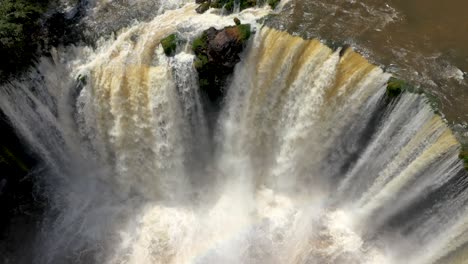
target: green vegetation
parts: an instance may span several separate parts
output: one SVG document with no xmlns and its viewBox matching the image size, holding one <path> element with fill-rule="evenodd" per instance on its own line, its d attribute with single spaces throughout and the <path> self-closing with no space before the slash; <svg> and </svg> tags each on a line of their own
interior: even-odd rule
<svg viewBox="0 0 468 264">
<path fill-rule="evenodd" d="M 424 94 L 426 98 L 426 103 L 429 104 L 434 112 L 434 114 L 441 115 L 441 112 L 439 111 L 440 99 L 436 96 L 428 92 L 424 92 Z M 420 90 L 418 90 L 418 93 L 422 93 L 422 91 Z"/>
<path fill-rule="evenodd" d="M 420 94 L 424 92 L 420 89 L 416 88 L 405 81 L 394 77 L 391 77 L 387 83 L 387 95 L 390 97 L 395 97 L 406 91 L 412 93 L 416 93 Z"/>
<path fill-rule="evenodd" d="M 192 44 L 192 50 L 196 52 L 198 52 L 202 50 L 206 49 L 207 45 L 207 36 L 205 32 L 201 35 L 201 36 L 195 39 Z"/>
<path fill-rule="evenodd" d="M 391 77 L 387 83 L 387 95 L 390 97 L 395 97 L 402 93 L 403 92 L 408 91 L 406 92 L 421 94 L 425 92 L 421 89 L 411 85 L 407 82 L 403 80 L 393 77 Z"/>
<path fill-rule="evenodd" d="M 244 48 L 247 41 L 251 35 L 251 26 L 248 24 L 240 24 L 239 20 L 233 21 L 239 25 L 225 27 L 219 31 L 213 27 L 206 30 L 197 38 L 192 41 L 192 49 L 195 55 L 194 66 L 198 72 L 199 86 L 200 90 L 204 92 L 212 102 L 219 103 L 225 92 L 224 88 L 227 78 L 232 72 L 235 66 L 240 60 L 239 54 Z"/>
<path fill-rule="evenodd" d="M 207 11 L 210 7 L 210 2 L 204 2 L 206 3 L 202 3 L 196 10 L 197 12 L 201 14 Z"/>
<path fill-rule="evenodd" d="M 87 83 L 87 76 L 85 75 L 80 75 L 82 74 L 78 75 L 77 80 L 77 82 L 81 84 L 82 85 L 86 85 Z"/>
<path fill-rule="evenodd" d="M 0 0 L 0 53 L 2 58 L 2 62 L 0 66 L 1 75 L 8 75 L 24 68 L 30 65 L 37 50 L 39 45 L 38 40 L 35 36 L 36 32 L 40 29 L 40 19 L 42 15 L 46 10 L 48 0 Z"/>
<path fill-rule="evenodd" d="M 468 147 L 464 146 L 464 148 L 463 146 L 460 152 L 459 157 L 459 158 L 463 160 L 464 162 L 464 167 L 467 171 L 468 169 Z"/>
<path fill-rule="evenodd" d="M 223 8 L 223 7 L 229 12 L 233 12 L 234 10 L 235 4 L 235 0 L 212 0 L 211 3 L 207 2 L 206 2 L 202 4 L 197 8 L 197 12 L 201 13 L 205 12 L 208 8 L 207 3 L 212 8 Z M 239 4 L 240 6 L 239 7 L 241 11 L 248 8 L 256 6 L 258 1 L 256 0 L 240 0 Z M 279 4 L 280 0 L 263 0 L 259 2 L 261 3 L 265 3 L 265 2 L 269 5 L 274 9 Z"/>
<path fill-rule="evenodd" d="M 211 7 L 214 8 L 222 8 L 224 7 L 227 11 L 232 12 L 234 11 L 235 0 L 213 0 L 211 3 Z M 240 0 L 240 10 L 243 10 L 251 7 L 256 6 L 257 2 L 256 0 Z"/>
<path fill-rule="evenodd" d="M 178 39 L 176 34 L 172 34 L 161 40 L 161 44 L 164 50 L 164 52 L 166 55 L 167 56 L 173 56 L 175 53 L 177 47 Z"/>
<path fill-rule="evenodd" d="M 201 36 L 195 39 L 192 44 L 192 49 L 196 55 L 195 62 L 194 60 L 194 65 L 196 69 L 200 69 L 204 67 L 208 62 L 208 58 L 204 53 L 203 51 L 206 50 L 207 46 L 207 36 L 206 32 L 203 32 Z"/>
<path fill-rule="evenodd" d="M 238 28 L 239 32 L 239 39 L 243 41 L 245 41 L 249 39 L 251 35 L 251 25 L 249 24 L 243 24 L 235 26 Z"/>
<path fill-rule="evenodd" d="M 395 97 L 396 97 L 406 90 L 407 84 L 405 81 L 392 77 L 391 77 L 387 83 L 387 95 L 392 98 Z"/>
<path fill-rule="evenodd" d="M 270 5 L 272 9 L 275 9 L 278 4 L 279 4 L 280 0 L 268 0 L 268 4 Z"/>
<path fill-rule="evenodd" d="M 194 65 L 196 69 L 200 69 L 204 67 L 208 62 L 208 58 L 207 56 L 202 54 L 198 54 L 194 62 Z"/>
</svg>

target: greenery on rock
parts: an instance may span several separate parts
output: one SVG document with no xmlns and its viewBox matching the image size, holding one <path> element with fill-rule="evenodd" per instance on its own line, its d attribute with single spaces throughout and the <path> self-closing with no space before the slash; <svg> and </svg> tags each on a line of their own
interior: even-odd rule
<svg viewBox="0 0 468 264">
<path fill-rule="evenodd" d="M 465 147 L 462 147 L 461 152 L 460 150 L 459 158 L 463 160 L 464 162 L 464 167 L 467 171 L 468 169 L 468 148 L 467 146 L 463 146 Z"/>
<path fill-rule="evenodd" d="M 241 41 L 245 41 L 249 39 L 251 35 L 251 25 L 249 24 L 241 24 L 236 26 L 239 31 L 239 40 Z"/>
<path fill-rule="evenodd" d="M 211 3 L 210 5 L 210 2 L 204 2 L 206 3 L 202 3 L 196 10 L 197 12 L 201 14 L 202 13 L 206 12 L 210 7 Z"/>
<path fill-rule="evenodd" d="M 192 44 L 192 50 L 197 53 L 198 52 L 201 50 L 206 48 L 207 44 L 207 36 L 206 32 L 203 32 L 202 35 L 195 39 L 194 40 Z"/>
<path fill-rule="evenodd" d="M 234 11 L 235 1 L 236 0 L 213 0 L 211 3 L 211 7 L 214 8 L 222 8 L 224 7 L 227 11 L 232 12 Z M 244 9 L 256 6 L 257 2 L 256 0 L 240 0 L 240 10 L 244 10 Z"/>
<path fill-rule="evenodd" d="M 172 56 L 174 55 L 177 48 L 178 39 L 176 34 L 172 34 L 161 40 L 161 44 L 166 55 L 167 56 Z"/>
<path fill-rule="evenodd" d="M 402 80 L 392 77 L 391 77 L 387 83 L 387 95 L 390 97 L 396 97 L 406 90 L 407 86 L 408 86 L 406 82 Z"/>
<path fill-rule="evenodd" d="M 196 69 L 202 69 L 204 65 L 208 63 L 208 57 L 205 55 L 203 51 L 206 50 L 207 46 L 207 36 L 206 32 L 203 32 L 202 35 L 195 39 L 192 44 L 192 49 L 196 55 L 195 61 L 194 64 Z"/>
<path fill-rule="evenodd" d="M 192 49 L 195 55 L 194 66 L 198 72 L 199 86 L 202 91 L 209 97 L 212 102 L 218 102 L 224 96 L 224 87 L 227 79 L 232 72 L 235 66 L 240 60 L 239 55 L 244 48 L 247 41 L 251 35 L 251 26 L 248 24 L 240 24 L 240 20 L 237 19 L 235 26 L 229 26 L 219 30 L 212 27 L 206 30 L 197 38 L 192 41 Z"/>
<path fill-rule="evenodd" d="M 417 87 L 411 85 L 407 82 L 403 80 L 393 77 L 391 77 L 387 83 L 387 96 L 392 99 L 398 97 L 401 93 L 406 92 L 418 94 L 424 94 L 427 103 L 430 105 L 434 112 L 434 114 L 441 115 L 439 111 L 439 106 L 440 102 L 438 98 L 432 94 Z"/>
<path fill-rule="evenodd" d="M 268 4 L 270 5 L 272 9 L 275 9 L 278 4 L 279 4 L 280 0 L 268 0 Z"/>
</svg>

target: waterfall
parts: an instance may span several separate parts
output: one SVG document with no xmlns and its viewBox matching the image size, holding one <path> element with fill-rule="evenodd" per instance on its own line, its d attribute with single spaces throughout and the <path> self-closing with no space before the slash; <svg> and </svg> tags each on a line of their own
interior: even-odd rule
<svg viewBox="0 0 468 264">
<path fill-rule="evenodd" d="M 261 25 L 256 21 L 272 12 L 268 6 L 249 9 L 230 16 L 220 16 L 213 9 L 204 14 L 196 14 L 194 4 L 187 4 L 177 9 L 163 12 L 151 21 L 137 23 L 122 30 L 117 36 L 98 41 L 97 48 L 69 47 L 52 50 L 52 58 L 43 58 L 26 77 L 6 84 L 0 90 L 0 106 L 21 136 L 42 159 L 44 170 L 36 178 L 43 186 L 49 204 L 34 249 L 34 263 L 351 263 L 437 263 L 453 253 L 456 257 L 468 242 L 467 227 L 468 180 L 458 157 L 459 144 L 440 116 L 434 114 L 424 95 L 405 92 L 396 98 L 387 97 L 385 88 L 390 75 L 351 49 L 332 50 L 317 40 L 307 40 Z M 189 45 L 181 47 L 176 57 L 166 57 L 159 43 L 161 39 L 176 31 L 188 43 L 210 26 L 221 28 L 232 24 L 233 17 L 239 17 L 243 23 L 251 23 L 255 31 L 234 71 L 219 113 L 212 113 L 198 87 L 198 79 Z"/>
</svg>

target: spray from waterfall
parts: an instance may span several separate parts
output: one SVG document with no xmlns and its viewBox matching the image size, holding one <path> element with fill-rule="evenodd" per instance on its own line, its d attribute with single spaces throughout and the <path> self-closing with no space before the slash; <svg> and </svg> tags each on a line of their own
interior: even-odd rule
<svg viewBox="0 0 468 264">
<path fill-rule="evenodd" d="M 396 98 L 387 97 L 385 87 L 390 76 L 350 49 L 332 50 L 316 40 L 306 40 L 256 23 L 272 11 L 268 6 L 249 9 L 230 16 L 221 16 L 213 10 L 201 15 L 196 13 L 194 3 L 157 15 L 152 21 L 137 23 L 123 30 L 114 38 L 99 41 L 96 49 L 85 47 L 71 47 L 54 50 L 51 59 L 43 58 L 29 77 L 0 87 L 0 107 L 8 116 L 17 130 L 44 162 L 45 172 L 37 178 L 45 187 L 50 205 L 34 250 L 36 263 L 408 263 L 435 263 L 467 243 L 467 180 L 458 156 L 459 144 L 442 119 L 434 114 L 424 95 L 405 93 Z M 167 35 L 176 32 L 189 42 L 210 26 L 220 28 L 231 25 L 234 16 L 252 25 L 255 32 L 235 69 L 220 111 L 214 121 L 198 86 L 198 77 L 188 45 L 173 57 L 166 57 L 159 43 Z"/>
</svg>

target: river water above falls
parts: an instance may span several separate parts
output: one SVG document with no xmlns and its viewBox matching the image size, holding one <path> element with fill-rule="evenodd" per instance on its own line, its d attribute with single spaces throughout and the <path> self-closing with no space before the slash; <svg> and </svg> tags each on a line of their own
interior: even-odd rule
<svg viewBox="0 0 468 264">
<path fill-rule="evenodd" d="M 267 6 L 248 9 L 230 16 L 213 9 L 197 15 L 193 1 L 136 1 L 125 8 L 126 1 L 100 1 L 92 4 L 87 17 L 88 34 L 108 36 L 96 41 L 95 49 L 84 45 L 53 49 L 51 58 L 42 58 L 35 69 L 25 77 L 3 86 L 0 92 L 0 106 L 22 137 L 44 162 L 36 177 L 47 198 L 48 205 L 41 228 L 31 246 L 31 255 L 9 256 L 9 261 L 31 263 L 290 263 L 386 263 L 390 264 L 463 263 L 468 239 L 468 180 L 459 157 L 460 144 L 442 118 L 434 113 L 425 95 L 406 92 L 395 98 L 388 97 L 385 89 L 391 74 L 374 65 L 350 48 L 328 47 L 316 39 L 305 39 L 274 28 L 303 27 L 297 17 L 288 22 L 300 6 L 314 6 L 300 1 L 284 1 L 273 11 Z M 175 57 L 166 57 L 160 44 L 161 39 L 175 32 L 189 43 L 211 25 L 219 29 L 233 24 L 234 17 L 251 24 L 254 31 L 229 82 L 220 109 L 209 108 L 207 98 L 200 90 L 190 45 L 180 47 Z M 266 26 L 258 22 L 273 12 L 280 14 L 269 18 Z M 144 22 L 132 20 L 140 16 Z"/>
<path fill-rule="evenodd" d="M 447 117 L 451 122 L 464 123 L 468 122 L 468 110 L 466 102 L 468 98 L 468 48 L 466 44 L 468 40 L 468 19 L 466 15 L 468 4 L 465 0 L 450 0 L 446 1 L 428 0 L 392 0 L 388 1 L 370 0 L 328 0 L 322 1 L 296 0 L 283 15 L 276 18 L 274 24 L 291 33 L 296 34 L 309 38 L 321 38 L 335 44 L 349 44 L 356 48 L 369 59 L 385 67 L 392 72 L 414 82 L 438 97 L 440 106 Z"/>
</svg>

